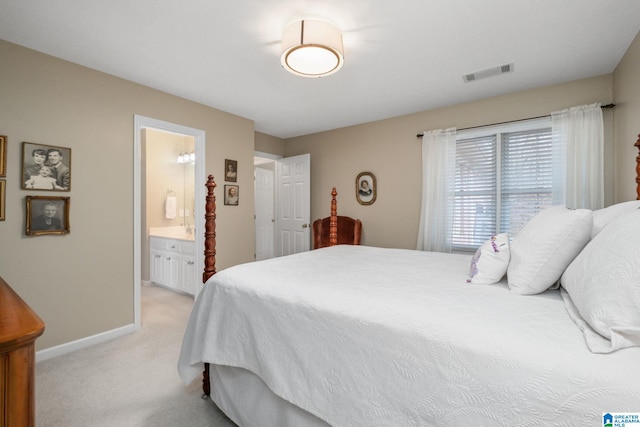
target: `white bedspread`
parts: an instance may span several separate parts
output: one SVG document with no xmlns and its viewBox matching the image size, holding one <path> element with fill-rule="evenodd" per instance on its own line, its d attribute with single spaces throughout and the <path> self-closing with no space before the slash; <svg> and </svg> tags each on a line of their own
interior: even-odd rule
<svg viewBox="0 0 640 427">
<path fill-rule="evenodd" d="M 602 355 L 589 352 L 579 329 L 570 320 L 557 290 L 534 296 L 513 295 L 504 283 L 493 285 L 469 285 L 466 281 L 471 256 L 356 246 L 337 246 L 226 269 L 213 276 L 197 300 L 186 331 L 178 367 L 182 379 L 187 383 L 201 376 L 204 362 L 245 368 L 257 374 L 278 395 L 335 426 L 481 426 L 488 425 L 574 426 L 601 425 L 602 412 L 640 411 L 640 347 Z"/>
</svg>

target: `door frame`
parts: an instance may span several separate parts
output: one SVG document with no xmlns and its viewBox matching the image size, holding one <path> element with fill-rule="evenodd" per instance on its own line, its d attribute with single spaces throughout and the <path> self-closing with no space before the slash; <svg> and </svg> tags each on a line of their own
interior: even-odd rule
<svg viewBox="0 0 640 427">
<path fill-rule="evenodd" d="M 141 327 L 141 288 L 142 280 L 141 273 L 142 197 L 142 130 L 147 129 L 152 129 L 164 132 L 190 136 L 194 137 L 195 157 L 194 171 L 195 176 L 194 201 L 195 231 L 194 240 L 196 248 L 204 248 L 204 212 L 206 192 L 205 181 L 205 158 L 206 136 L 205 131 L 173 123 L 134 114 L 134 210 L 133 214 L 134 218 L 133 236 L 134 244 L 134 267 L 133 271 L 134 295 L 133 301 L 134 319 L 134 328 L 137 332 Z M 203 251 L 195 251 L 201 255 L 196 257 L 195 262 L 196 271 L 204 271 L 204 260 Z M 201 286 L 196 289 L 196 298 L 202 287 Z"/>
<path fill-rule="evenodd" d="M 260 151 L 254 151 L 254 183 L 255 181 L 255 169 L 259 166 L 256 166 L 256 158 L 264 159 L 264 160 L 274 164 L 274 190 L 272 194 L 273 201 L 275 210 L 275 205 L 277 202 L 275 192 L 275 168 L 276 168 L 275 164 L 279 159 L 283 158 L 283 156 Z M 254 246 L 257 252 L 258 243 L 257 239 L 259 238 L 258 234 L 254 232 Z M 272 250 L 275 257 L 275 222 L 274 225 L 274 235 L 272 241 Z M 255 228 L 255 212 L 256 208 L 254 203 L 254 230 Z M 255 190 L 254 192 L 254 200 L 255 198 Z M 253 259 L 256 259 L 255 255 Z M 275 217 L 275 212 L 274 213 L 274 219 Z"/>
</svg>

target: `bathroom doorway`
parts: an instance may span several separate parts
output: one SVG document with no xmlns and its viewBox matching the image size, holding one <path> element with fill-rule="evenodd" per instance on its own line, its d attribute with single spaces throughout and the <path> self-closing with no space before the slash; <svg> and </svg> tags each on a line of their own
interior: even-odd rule
<svg viewBox="0 0 640 427">
<path fill-rule="evenodd" d="M 137 115 L 134 118 L 134 320 L 135 330 L 139 330 L 141 326 L 141 289 L 143 278 L 143 258 L 148 258 L 148 239 L 146 183 L 146 172 L 147 150 L 153 150 L 154 141 L 161 141 L 156 136 L 164 134 L 169 134 L 185 141 L 192 141 L 193 151 L 186 152 L 189 156 L 193 152 L 193 162 L 188 158 L 189 166 L 180 168 L 186 177 L 187 168 L 192 168 L 189 175 L 194 177 L 190 187 L 193 188 L 193 201 L 183 201 L 181 206 L 182 212 L 177 207 L 176 218 L 167 218 L 165 206 L 155 206 L 172 226 L 172 220 L 177 219 L 177 224 L 186 224 L 192 228 L 195 248 L 203 248 L 204 206 L 206 193 L 205 182 L 205 131 Z M 196 250 L 195 265 L 195 271 L 203 271 L 204 265 L 203 250 Z M 172 191 L 177 194 L 177 190 L 166 183 L 160 186 L 163 199 Z M 170 153 L 178 165 L 178 156 L 185 153 L 179 150 L 174 155 Z M 195 294 L 199 292 L 202 284 L 194 284 Z M 168 159 L 169 153 L 160 155 Z M 184 187 L 180 193 L 186 192 Z M 156 201 L 151 203 L 161 204 Z"/>
</svg>

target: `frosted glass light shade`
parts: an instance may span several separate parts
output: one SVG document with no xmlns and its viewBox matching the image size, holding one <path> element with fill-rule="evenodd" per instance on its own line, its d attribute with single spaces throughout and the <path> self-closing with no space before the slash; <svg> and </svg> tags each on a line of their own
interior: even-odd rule
<svg viewBox="0 0 640 427">
<path fill-rule="evenodd" d="M 194 163 L 195 161 L 195 152 L 191 151 L 193 152 L 186 152 L 188 153 L 181 152 L 178 157 L 177 159 L 177 163 L 181 164 L 188 163 Z"/>
<path fill-rule="evenodd" d="M 302 20 L 289 25 L 284 31 L 281 48 L 281 63 L 284 68 L 294 74 L 305 77 L 321 77 L 333 74 L 341 68 L 344 62 L 344 54 L 341 33 L 334 27 L 326 22 L 314 20 Z"/>
</svg>

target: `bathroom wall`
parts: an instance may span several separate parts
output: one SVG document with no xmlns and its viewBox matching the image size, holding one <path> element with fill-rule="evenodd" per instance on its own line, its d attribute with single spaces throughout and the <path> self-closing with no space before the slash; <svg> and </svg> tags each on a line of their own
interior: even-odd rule
<svg viewBox="0 0 640 427">
<path fill-rule="evenodd" d="M 149 242 L 148 231 L 150 227 L 169 227 L 189 225 L 194 226 L 194 203 L 195 193 L 194 189 L 195 177 L 194 165 L 190 163 L 181 164 L 177 162 L 177 157 L 181 153 L 194 151 L 194 138 L 190 136 L 185 136 L 168 133 L 146 128 L 143 132 L 142 147 L 145 166 L 143 171 L 145 191 L 143 195 L 143 211 L 141 250 L 142 261 L 141 268 L 143 281 L 148 281 L 150 276 L 149 269 Z M 177 198 L 176 216 L 172 219 L 166 217 L 165 206 L 166 197 L 170 193 Z"/>
</svg>

